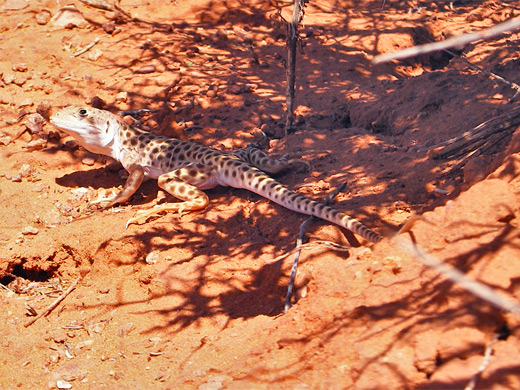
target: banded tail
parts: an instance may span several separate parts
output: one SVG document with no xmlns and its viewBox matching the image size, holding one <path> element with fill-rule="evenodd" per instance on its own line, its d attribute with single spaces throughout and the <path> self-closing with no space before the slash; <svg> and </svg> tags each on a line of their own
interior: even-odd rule
<svg viewBox="0 0 520 390">
<path fill-rule="evenodd" d="M 357 220 L 329 206 L 317 202 L 290 190 L 272 178 L 255 168 L 248 167 L 248 171 L 241 177 L 233 178 L 229 176 L 226 184 L 233 187 L 246 189 L 264 197 L 288 209 L 304 214 L 313 216 L 330 222 L 345 228 L 374 243 L 381 241 L 383 237 L 370 229 Z"/>
</svg>

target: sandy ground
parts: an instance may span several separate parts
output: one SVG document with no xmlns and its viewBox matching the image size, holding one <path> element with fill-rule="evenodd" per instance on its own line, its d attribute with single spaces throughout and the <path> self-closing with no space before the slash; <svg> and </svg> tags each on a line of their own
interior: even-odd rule
<svg viewBox="0 0 520 390">
<path fill-rule="evenodd" d="M 520 15 L 516 1 L 401 2 L 385 1 L 319 1 L 307 7 L 301 32 L 303 45 L 298 59 L 296 131 L 283 138 L 285 91 L 285 30 L 273 1 L 121 1 L 120 5 L 131 17 L 86 6 L 80 2 L 1 0 L 0 7 L 0 259 L 0 311 L 0 387 L 31 389 L 448 389 L 463 388 L 477 372 L 494 337 L 491 358 L 475 389 L 520 389 L 519 316 L 494 307 L 423 265 L 394 241 L 388 239 L 376 245 L 358 244 L 348 232 L 317 220 L 306 230 L 309 242 L 322 240 L 354 246 L 345 253 L 322 247 L 302 251 L 297 278 L 295 304 L 284 316 L 283 307 L 292 261 L 290 254 L 304 218 L 245 190 L 219 188 L 209 191 L 209 208 L 181 216 L 168 214 L 125 229 L 125 220 L 165 196 L 151 180 L 128 203 L 115 209 L 86 214 L 88 202 L 123 186 L 125 173 L 119 164 L 88 152 L 49 124 L 32 125 L 36 111 L 44 116 L 68 104 L 93 104 L 113 111 L 146 108 L 160 111 L 141 117 L 141 124 L 153 132 L 231 150 L 259 141 L 276 157 L 288 152 L 309 161 L 312 170 L 298 169 L 278 177 L 287 186 L 318 201 L 346 181 L 346 191 L 337 195 L 335 206 L 384 234 L 395 231 L 414 215 L 424 216 L 403 239 L 414 239 L 422 249 L 513 300 L 520 300 L 520 238 L 518 232 L 520 142 L 513 129 L 461 166 L 457 157 L 437 158 L 425 148 L 455 137 L 483 122 L 517 108 L 519 103 L 506 104 L 516 91 L 444 53 L 375 66 L 369 62 L 377 54 L 484 28 Z M 461 53 L 474 64 L 514 81 L 519 81 L 518 33 L 466 46 Z M 76 288 L 47 316 L 26 327 L 33 314 L 42 312 L 77 281 Z M 285 18 L 290 20 L 291 3 L 278 3 Z M 69 3 L 77 7 L 64 16 L 59 11 Z M 73 55 L 96 40 L 100 40 L 86 53 Z"/>
</svg>

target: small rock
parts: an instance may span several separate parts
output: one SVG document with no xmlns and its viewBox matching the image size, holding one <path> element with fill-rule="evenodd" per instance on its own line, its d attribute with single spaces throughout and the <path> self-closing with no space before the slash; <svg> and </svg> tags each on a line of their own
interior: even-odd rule
<svg viewBox="0 0 520 390">
<path fill-rule="evenodd" d="M 16 75 L 13 81 L 14 84 L 21 87 L 31 78 L 31 76 L 27 74 L 20 74 Z M 20 106 L 29 106 L 34 104 L 30 98 L 27 98 L 23 100 L 24 104 L 20 104 Z"/>
<path fill-rule="evenodd" d="M 86 157 L 82 159 L 82 164 L 89 166 L 93 166 L 95 163 L 95 159 L 91 157 Z"/>
<path fill-rule="evenodd" d="M 34 173 L 34 168 L 29 164 L 23 164 L 20 169 L 19 171 L 19 175 L 23 178 L 26 178 L 30 176 Z"/>
<path fill-rule="evenodd" d="M 67 335 L 64 333 L 57 333 L 53 335 L 53 340 L 54 342 L 59 344 L 60 343 L 64 343 L 67 339 Z"/>
<path fill-rule="evenodd" d="M 114 22 L 110 22 L 103 24 L 102 27 L 105 32 L 109 34 L 113 34 L 114 30 L 115 32 L 116 27 Z"/>
<path fill-rule="evenodd" d="M 229 88 L 229 92 L 233 94 L 240 94 L 244 92 L 242 87 L 238 85 L 233 85 Z"/>
<path fill-rule="evenodd" d="M 98 60 L 103 54 L 103 53 L 100 49 L 96 48 L 94 48 L 88 52 L 87 57 L 88 59 L 94 62 Z"/>
<path fill-rule="evenodd" d="M 0 144 L 5 146 L 10 144 L 12 141 L 12 137 L 9 136 L 4 134 L 0 134 Z"/>
<path fill-rule="evenodd" d="M 51 17 L 52 16 L 50 11 L 46 9 L 43 9 L 43 10 L 36 14 L 35 16 L 37 24 L 41 25 L 45 25 L 46 24 L 50 21 Z"/>
<path fill-rule="evenodd" d="M 152 64 L 151 65 L 147 65 L 143 66 L 140 68 L 135 70 L 135 73 L 140 74 L 154 73 L 156 70 L 156 65 Z"/>
<path fill-rule="evenodd" d="M 57 380 L 56 385 L 58 389 L 70 389 L 72 388 L 72 384 L 69 383 L 69 382 L 62 380 Z"/>
<path fill-rule="evenodd" d="M 25 148 L 29 150 L 32 150 L 44 148 L 47 144 L 47 141 L 44 139 L 36 139 L 38 140 L 33 140 L 27 143 L 24 147 Z"/>
<path fill-rule="evenodd" d="M 31 226 L 27 226 L 22 229 L 22 234 L 25 235 L 35 235 L 39 233 L 39 230 L 36 228 Z"/>
<path fill-rule="evenodd" d="M 38 106 L 36 110 L 38 114 L 39 114 L 43 117 L 48 117 L 50 116 L 51 106 L 48 102 L 41 102 Z"/>
<path fill-rule="evenodd" d="M 37 183 L 32 187 L 32 191 L 35 192 L 40 193 L 44 191 L 46 187 L 45 186 L 43 183 Z"/>
<path fill-rule="evenodd" d="M 98 291 L 99 293 L 104 294 L 108 294 L 110 290 L 110 288 L 106 286 L 103 286 L 98 289 Z"/>
<path fill-rule="evenodd" d="M 152 265 L 150 264 L 155 264 L 158 262 L 159 258 L 159 252 L 157 251 L 152 251 L 147 255 L 145 260 L 147 264 Z"/>
<path fill-rule="evenodd" d="M 57 12 L 51 20 L 52 24 L 59 27 L 63 27 L 67 28 L 78 27 L 82 28 L 87 26 L 89 24 L 85 19 L 80 11 L 74 6 L 70 5 L 62 8 Z"/>
<path fill-rule="evenodd" d="M 117 94 L 115 99 L 117 103 L 118 102 L 126 102 L 128 99 L 128 92 L 124 91 L 122 91 Z"/>
<path fill-rule="evenodd" d="M 11 73 L 5 73 L 7 74 L 3 74 L 2 78 L 3 82 L 7 85 L 13 83 L 16 77 L 15 74 Z"/>
<path fill-rule="evenodd" d="M 28 69 L 28 67 L 26 63 L 19 63 L 17 64 L 13 64 L 12 69 L 13 71 L 20 72 L 26 72 Z"/>
<path fill-rule="evenodd" d="M 11 181 L 14 182 L 20 182 L 22 181 L 22 177 L 19 175 L 15 175 L 11 177 Z"/>
<path fill-rule="evenodd" d="M 11 10 L 19 10 L 27 7 L 29 3 L 28 0 L 7 0 L 4 5 L 3 8 L 4 11 Z"/>
<path fill-rule="evenodd" d="M 25 123 L 26 127 L 30 130 L 31 134 L 38 134 L 42 133 L 43 129 L 43 124 L 45 121 L 43 117 L 38 113 L 35 113 L 27 115 Z"/>
<path fill-rule="evenodd" d="M 71 216 L 73 213 L 73 207 L 69 204 L 64 204 L 57 202 L 56 201 L 55 205 L 58 210 L 62 215 L 67 216 Z"/>
</svg>

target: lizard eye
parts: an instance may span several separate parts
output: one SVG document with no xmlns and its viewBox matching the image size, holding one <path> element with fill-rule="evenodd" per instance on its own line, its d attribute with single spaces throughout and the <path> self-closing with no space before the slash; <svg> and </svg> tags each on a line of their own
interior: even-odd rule
<svg viewBox="0 0 520 390">
<path fill-rule="evenodd" d="M 80 109 L 79 111 L 79 115 L 83 117 L 87 115 L 87 110 L 85 109 Z"/>
</svg>

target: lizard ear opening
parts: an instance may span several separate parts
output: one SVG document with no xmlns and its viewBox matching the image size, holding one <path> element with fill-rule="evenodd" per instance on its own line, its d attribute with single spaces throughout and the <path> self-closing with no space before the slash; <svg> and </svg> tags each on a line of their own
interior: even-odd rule
<svg viewBox="0 0 520 390">
<path fill-rule="evenodd" d="M 107 134 L 109 133 L 110 125 L 110 123 L 107 119 L 106 126 L 106 130 L 105 130 Z"/>
</svg>

